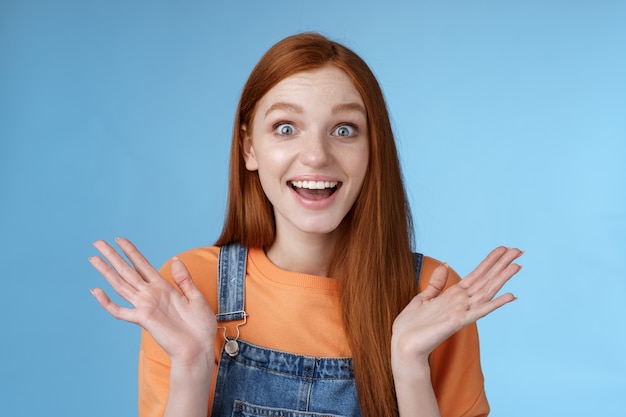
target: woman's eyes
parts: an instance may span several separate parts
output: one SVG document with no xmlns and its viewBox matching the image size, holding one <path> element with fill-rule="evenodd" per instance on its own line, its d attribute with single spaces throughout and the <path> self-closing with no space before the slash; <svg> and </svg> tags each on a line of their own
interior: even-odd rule
<svg viewBox="0 0 626 417">
<path fill-rule="evenodd" d="M 292 124 L 288 123 L 280 123 L 276 125 L 275 124 L 274 128 L 276 132 L 280 135 L 287 136 L 291 135 L 295 133 L 295 128 Z"/>
<path fill-rule="evenodd" d="M 356 135 L 357 131 L 357 127 L 352 124 L 341 124 L 334 129 L 331 133 L 331 135 L 341 137 L 351 137 Z M 290 136 L 296 134 L 296 129 L 293 124 L 286 122 L 282 122 L 274 125 L 274 130 L 278 135 L 285 136 Z"/>
<path fill-rule="evenodd" d="M 351 137 L 355 135 L 357 130 L 355 126 L 350 124 L 339 125 L 333 132 L 334 137 L 335 136 L 346 137 Z"/>
</svg>

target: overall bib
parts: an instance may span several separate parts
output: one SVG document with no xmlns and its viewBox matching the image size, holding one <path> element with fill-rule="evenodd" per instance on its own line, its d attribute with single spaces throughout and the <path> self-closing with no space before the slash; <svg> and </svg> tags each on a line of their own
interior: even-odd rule
<svg viewBox="0 0 626 417">
<path fill-rule="evenodd" d="M 275 417 L 361 417 L 353 372 L 351 358 L 324 358 L 301 355 L 265 348 L 240 340 L 238 327 L 246 323 L 245 302 L 245 284 L 247 249 L 238 244 L 231 244 L 220 248 L 218 260 L 218 323 L 237 321 L 235 338 L 226 339 L 220 355 L 211 417 Z M 415 254 L 415 268 L 418 279 L 421 270 L 422 254 Z"/>
</svg>

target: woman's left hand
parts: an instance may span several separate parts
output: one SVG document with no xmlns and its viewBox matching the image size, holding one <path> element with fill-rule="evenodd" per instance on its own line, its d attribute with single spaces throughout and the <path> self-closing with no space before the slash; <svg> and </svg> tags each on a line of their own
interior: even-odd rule
<svg viewBox="0 0 626 417">
<path fill-rule="evenodd" d="M 443 291 L 448 277 L 448 267 L 445 263 L 435 269 L 430 279 L 428 287 L 416 296 L 396 318 L 393 325 L 392 344 L 392 367 L 396 370 L 411 368 L 413 364 L 427 364 L 429 354 L 443 341 L 467 325 L 476 321 L 504 305 L 516 299 L 511 293 L 506 293 L 494 298 L 506 282 L 522 268 L 513 262 L 523 254 L 521 250 L 497 247 L 473 271 L 458 283 Z"/>
</svg>

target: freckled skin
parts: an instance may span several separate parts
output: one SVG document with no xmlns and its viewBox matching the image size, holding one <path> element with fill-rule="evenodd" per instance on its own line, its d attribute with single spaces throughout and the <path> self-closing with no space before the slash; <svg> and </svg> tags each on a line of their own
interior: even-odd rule
<svg viewBox="0 0 626 417">
<path fill-rule="evenodd" d="M 244 139 L 244 156 L 248 170 L 257 170 L 264 190 L 274 209 L 276 221 L 277 235 L 311 235 L 325 236 L 331 242 L 334 232 L 354 203 L 361 189 L 367 168 L 369 153 L 369 142 L 366 116 L 362 99 L 351 81 L 343 71 L 329 66 L 318 70 L 299 73 L 285 79 L 275 86 L 259 101 L 252 124 L 252 134 Z M 309 180 L 336 181 L 339 185 L 334 193 L 325 192 L 294 191 L 290 180 Z"/>
</svg>

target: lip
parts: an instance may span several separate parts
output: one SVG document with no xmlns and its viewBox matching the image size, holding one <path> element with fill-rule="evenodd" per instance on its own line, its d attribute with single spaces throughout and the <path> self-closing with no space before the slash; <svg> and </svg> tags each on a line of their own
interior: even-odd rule
<svg viewBox="0 0 626 417">
<path fill-rule="evenodd" d="M 288 180 L 286 186 L 288 187 L 289 191 L 300 206 L 310 210 L 323 210 L 332 206 L 340 192 L 343 183 L 331 177 L 325 176 L 301 176 Z M 316 199 L 316 200 L 307 199 L 294 190 L 291 184 L 292 181 L 337 181 L 336 190 L 329 196 L 320 200 Z"/>
<path fill-rule="evenodd" d="M 312 175 L 302 175 L 294 177 L 288 179 L 287 182 L 289 184 L 293 181 L 327 181 L 332 182 L 343 183 L 338 178 L 330 176 L 324 175 L 316 175 L 310 174 Z"/>
</svg>

